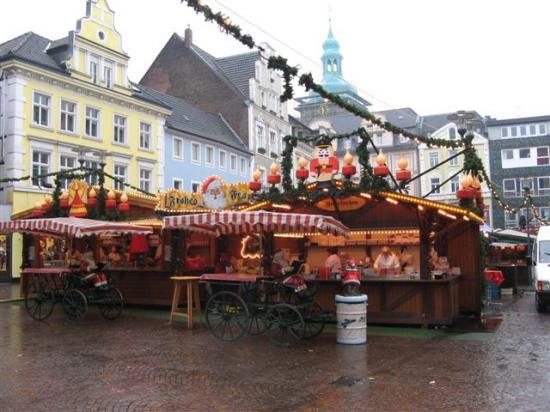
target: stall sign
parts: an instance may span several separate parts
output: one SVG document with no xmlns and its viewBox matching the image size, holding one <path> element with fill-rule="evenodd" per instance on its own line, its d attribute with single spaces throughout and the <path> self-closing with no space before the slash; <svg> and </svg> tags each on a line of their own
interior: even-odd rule
<svg viewBox="0 0 550 412">
<path fill-rule="evenodd" d="M 322 210 L 331 212 L 339 210 L 340 211 L 352 211 L 357 210 L 361 208 L 366 204 L 366 200 L 362 197 L 358 196 L 346 196 L 348 197 L 336 198 L 337 199 L 330 198 L 326 198 L 317 202 L 315 205 L 318 208 Z M 336 200 L 336 206 L 334 202 L 335 202 Z"/>
<path fill-rule="evenodd" d="M 252 193 L 246 183 L 232 184 L 225 184 L 220 177 L 214 176 L 205 180 L 201 186 L 200 192 L 196 193 L 183 192 L 175 189 L 160 194 L 157 210 L 168 211 L 185 211 L 205 209 L 216 210 L 227 209 L 238 205 L 253 202 Z"/>
</svg>

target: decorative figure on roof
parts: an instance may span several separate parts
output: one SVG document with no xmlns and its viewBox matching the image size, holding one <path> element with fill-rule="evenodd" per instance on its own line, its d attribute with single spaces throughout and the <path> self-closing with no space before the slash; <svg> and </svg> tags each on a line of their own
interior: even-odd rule
<svg viewBox="0 0 550 412">
<path fill-rule="evenodd" d="M 74 179 L 71 183 L 69 187 L 69 204 L 70 208 L 69 215 L 75 217 L 87 217 L 87 212 L 86 205 L 88 201 L 88 184 L 84 182 L 79 179 Z"/>
<path fill-rule="evenodd" d="M 310 164 L 310 169 L 312 176 L 316 178 L 318 183 L 318 188 L 323 188 L 330 187 L 334 176 L 339 172 L 339 160 L 334 154 L 334 148 L 331 143 L 330 139 L 326 136 L 321 136 L 317 142 L 313 154 L 313 158 Z"/>
<path fill-rule="evenodd" d="M 211 176 L 205 180 L 202 186 L 202 190 L 204 202 L 205 206 L 209 209 L 216 210 L 225 208 L 227 205 L 227 200 L 225 192 L 223 189 L 223 183 L 221 178 L 216 176 Z"/>
</svg>

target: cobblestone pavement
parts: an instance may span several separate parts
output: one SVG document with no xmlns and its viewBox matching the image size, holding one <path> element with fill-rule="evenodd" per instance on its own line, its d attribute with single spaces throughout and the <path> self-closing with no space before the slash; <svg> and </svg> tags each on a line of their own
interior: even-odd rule
<svg viewBox="0 0 550 412">
<path fill-rule="evenodd" d="M 163 319 L 133 310 L 114 322 L 104 321 L 95 310 L 90 310 L 83 324 L 70 324 L 58 310 L 47 322 L 34 322 L 26 314 L 22 304 L 0 304 L 0 409 L 4 411 L 357 411 L 370 410 L 397 411 L 475 411 L 504 410 L 515 411 L 548 410 L 550 399 L 550 314 L 540 315 L 534 311 L 533 294 L 528 294 L 505 308 L 503 324 L 496 334 L 420 334 L 413 338 L 371 335 L 367 346 L 338 346 L 332 333 L 289 349 L 271 347 L 265 337 L 247 337 L 238 343 L 225 343 L 214 338 L 205 328 L 187 332 L 181 322 L 170 328 Z"/>
</svg>

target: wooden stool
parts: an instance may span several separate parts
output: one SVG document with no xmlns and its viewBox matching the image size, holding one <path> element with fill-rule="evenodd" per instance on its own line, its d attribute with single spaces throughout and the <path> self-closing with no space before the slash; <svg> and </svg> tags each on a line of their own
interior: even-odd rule
<svg viewBox="0 0 550 412">
<path fill-rule="evenodd" d="M 169 324 L 171 324 L 174 316 L 179 316 L 186 317 L 188 329 L 193 329 L 193 314 L 201 314 L 200 299 L 198 283 L 197 283 L 201 278 L 197 276 L 174 276 L 170 278 L 174 283 L 174 291 Z M 187 310 L 182 310 L 178 308 L 181 296 L 181 288 L 184 283 L 187 290 Z"/>
</svg>

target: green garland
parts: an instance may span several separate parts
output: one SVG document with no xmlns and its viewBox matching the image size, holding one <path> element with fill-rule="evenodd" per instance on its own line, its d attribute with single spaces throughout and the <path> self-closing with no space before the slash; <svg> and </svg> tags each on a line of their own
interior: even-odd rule
<svg viewBox="0 0 550 412">
<path fill-rule="evenodd" d="M 291 174 L 292 168 L 292 155 L 295 147 L 297 146 L 298 140 L 297 138 L 290 135 L 288 135 L 283 138 L 283 140 L 285 147 L 282 153 L 281 169 L 282 173 L 282 186 L 285 192 L 290 192 L 292 189 L 292 178 Z"/>
<path fill-rule="evenodd" d="M 284 85 L 283 83 L 284 93 L 280 97 L 280 102 L 285 102 L 293 98 L 293 94 L 292 79 L 297 76 L 298 72 L 298 68 L 294 67 L 288 65 L 288 60 L 280 56 L 271 56 L 268 61 L 268 68 L 271 69 L 280 71 L 283 73 Z"/>
</svg>

